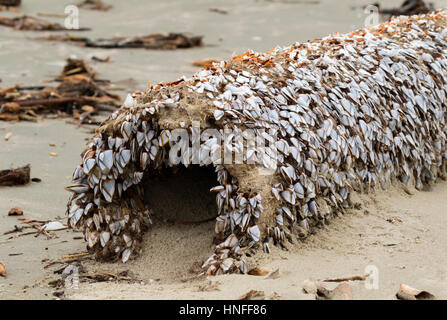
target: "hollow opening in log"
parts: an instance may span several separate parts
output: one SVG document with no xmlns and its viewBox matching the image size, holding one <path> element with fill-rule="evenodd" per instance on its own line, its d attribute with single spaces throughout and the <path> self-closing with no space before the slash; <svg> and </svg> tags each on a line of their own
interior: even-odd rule
<svg viewBox="0 0 447 320">
<path fill-rule="evenodd" d="M 213 239 L 215 235 L 215 222 L 218 211 L 216 200 L 216 193 L 209 191 L 218 184 L 217 175 L 213 166 L 190 165 L 188 168 L 183 165 L 173 167 L 165 167 L 160 170 L 154 170 L 147 173 L 141 182 L 144 192 L 143 202 L 151 212 L 151 219 L 153 223 L 148 232 L 142 236 L 142 252 L 139 258 L 133 262 L 133 269 L 152 278 L 162 278 L 167 281 L 190 276 L 192 271 L 199 272 L 201 264 L 213 253 Z"/>
<path fill-rule="evenodd" d="M 217 207 L 215 194 L 210 192 L 210 189 L 218 184 L 214 167 L 194 165 L 187 167 L 180 165 L 175 167 L 170 167 L 162 169 L 158 175 L 151 175 L 143 180 L 144 194 L 144 201 L 147 207 L 151 209 L 155 221 L 159 220 L 164 221 L 183 224 L 193 224 L 215 220 L 218 211 Z"/>
</svg>

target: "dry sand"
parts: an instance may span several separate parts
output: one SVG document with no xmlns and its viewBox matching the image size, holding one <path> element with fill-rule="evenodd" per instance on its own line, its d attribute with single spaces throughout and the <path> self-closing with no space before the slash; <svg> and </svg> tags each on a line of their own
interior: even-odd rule
<svg viewBox="0 0 447 320">
<path fill-rule="evenodd" d="M 447 221 L 447 182 L 440 181 L 428 192 L 415 192 L 411 196 L 396 188 L 361 196 L 362 208 L 335 219 L 330 225 L 304 241 L 289 247 L 289 252 L 276 249 L 269 255 L 260 252 L 249 264 L 279 270 L 280 278 L 274 279 L 244 275 L 229 275 L 192 280 L 198 265 L 212 253 L 213 222 L 194 225 L 175 224 L 157 219 L 153 228 L 144 237 L 143 253 L 139 258 L 126 264 L 86 262 L 83 266 L 90 271 L 112 271 L 131 270 L 144 284 L 109 283 L 81 284 L 78 290 L 66 290 L 65 297 L 71 299 L 234 299 L 251 289 L 264 290 L 268 299 L 274 293 L 282 299 L 314 299 L 301 291 L 301 283 L 308 278 L 316 279 L 361 274 L 370 264 L 379 268 L 379 290 L 367 290 L 361 281 L 352 282 L 355 298 L 376 299 L 393 299 L 401 282 L 430 291 L 439 298 L 447 298 Z M 174 80 L 183 74 L 189 75 L 198 69 L 188 63 L 206 58 L 226 58 L 234 52 L 242 52 L 248 48 L 267 50 L 276 45 L 320 37 L 335 31 L 345 32 L 362 25 L 365 18 L 361 7 L 370 1 L 323 0 L 318 4 L 289 4 L 264 1 L 159 1 L 108 1 L 116 7 L 107 13 L 81 10 L 81 26 L 93 27 L 86 35 L 93 38 L 114 35 L 124 35 L 174 31 L 204 34 L 206 46 L 198 49 L 169 51 L 84 49 L 64 43 L 46 43 L 24 39 L 39 34 L 0 28 L 0 70 L 1 86 L 22 82 L 26 85 L 35 85 L 59 72 L 68 55 L 73 54 L 88 60 L 91 56 L 111 56 L 111 62 L 94 64 L 101 77 L 115 81 L 130 78 L 125 88 L 135 90 L 144 89 L 148 79 L 154 82 Z M 56 239 L 46 240 L 42 235 L 36 238 L 32 235 L 10 239 L 2 234 L 18 223 L 16 218 L 6 216 L 9 209 L 16 206 L 24 208 L 26 218 L 51 219 L 64 216 L 68 194 L 63 188 L 69 181 L 89 133 L 59 120 L 48 120 L 35 123 L 20 122 L 16 124 L 0 122 L 0 169 L 15 167 L 30 163 L 32 176 L 43 180 L 25 187 L 0 188 L 0 260 L 7 265 L 8 279 L 0 278 L 0 299 L 51 299 L 53 290 L 47 282 L 60 276 L 52 273 L 55 268 L 44 269 L 44 259 L 59 259 L 62 255 L 84 251 L 86 243 L 72 238 L 81 235 L 70 230 L 58 231 Z M 53 0 L 25 1 L 22 11 L 27 14 L 42 12 L 63 12 L 64 2 Z M 216 7 L 228 10 L 228 15 L 221 15 L 207 10 Z M 400 1 L 380 1 L 386 6 L 398 6 Z M 210 291 L 209 281 L 216 283 L 218 290 Z M 2 139 L 9 131 L 13 134 L 9 141 Z M 48 156 L 50 152 L 57 152 L 57 157 Z M 194 202 L 188 201 L 188 208 L 194 207 Z M 439 8 L 443 1 L 434 1 Z"/>
</svg>

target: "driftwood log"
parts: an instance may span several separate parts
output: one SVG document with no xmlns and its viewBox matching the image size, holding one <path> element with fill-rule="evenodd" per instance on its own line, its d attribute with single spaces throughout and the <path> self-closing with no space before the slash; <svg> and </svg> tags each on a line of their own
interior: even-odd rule
<svg viewBox="0 0 447 320">
<path fill-rule="evenodd" d="M 153 217 L 167 214 L 167 208 L 177 202 L 194 202 L 198 208 L 208 208 L 207 178 L 216 179 L 212 188 L 216 199 L 215 251 L 203 266 L 208 274 L 240 271 L 247 272 L 247 258 L 259 248 L 269 253 L 273 246 L 282 248 L 306 236 L 319 225 L 323 225 L 353 205 L 350 199 L 351 192 L 369 192 L 394 180 L 419 189 L 445 175 L 447 160 L 447 27 L 447 9 L 424 15 L 394 18 L 383 24 L 342 35 L 338 34 L 309 42 L 271 50 L 267 53 L 246 52 L 227 61 L 215 63 L 187 79 L 152 86 L 146 92 L 130 95 L 119 111 L 113 113 L 96 132 L 82 154 L 82 162 L 73 173 L 73 184 L 66 188 L 72 192 L 67 211 L 70 226 L 83 230 L 88 248 L 98 258 L 127 260 L 139 253 L 142 234 L 150 225 Z M 205 190 L 194 194 L 195 189 Z"/>
</svg>

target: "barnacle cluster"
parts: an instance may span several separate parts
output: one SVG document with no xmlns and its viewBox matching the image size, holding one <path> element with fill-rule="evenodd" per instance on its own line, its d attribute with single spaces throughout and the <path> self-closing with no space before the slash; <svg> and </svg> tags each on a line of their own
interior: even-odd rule
<svg viewBox="0 0 447 320">
<path fill-rule="evenodd" d="M 66 188 L 72 192 L 67 211 L 70 225 L 83 230 L 89 249 L 97 254 L 97 258 L 121 258 L 124 262 L 139 252 L 142 233 L 151 223 L 152 211 L 144 202 L 144 179 L 149 180 L 171 165 L 168 157 L 174 130 L 181 128 L 193 133 L 198 122 L 201 131 L 212 128 L 222 132 L 229 129 L 238 134 L 249 128 L 267 141 L 262 152 L 256 149 L 243 155 L 241 163 L 212 162 L 217 176 L 216 197 L 218 209 L 215 228 L 217 243 L 214 254 L 202 265 L 208 274 L 247 270 L 245 256 L 260 248 L 269 253 L 272 245 L 281 247 L 307 235 L 314 226 L 324 223 L 350 206 L 350 192 L 369 190 L 395 179 L 419 189 L 446 173 L 447 157 L 446 121 L 447 101 L 447 9 L 423 15 L 394 18 L 383 24 L 342 35 L 336 34 L 310 42 L 272 49 L 269 53 L 246 52 L 229 60 L 211 64 L 191 78 L 152 86 L 144 93 L 138 92 L 128 97 L 123 106 L 102 124 L 82 154 L 82 162 L 73 173 L 73 185 Z M 198 143 L 206 151 L 216 151 L 217 139 L 200 136 L 190 144 Z M 261 168 L 272 168 L 272 160 L 276 165 L 269 176 Z M 177 165 L 206 165 L 199 161 L 182 163 Z M 258 161 L 249 163 L 250 157 L 256 157 Z M 237 149 L 237 143 L 231 142 L 230 147 Z M 191 155 L 192 145 L 185 153 Z"/>
</svg>

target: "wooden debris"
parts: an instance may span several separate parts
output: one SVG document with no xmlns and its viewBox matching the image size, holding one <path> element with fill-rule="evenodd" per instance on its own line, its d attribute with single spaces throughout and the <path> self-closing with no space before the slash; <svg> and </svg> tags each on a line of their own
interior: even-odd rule
<svg viewBox="0 0 447 320">
<path fill-rule="evenodd" d="M 104 272 L 90 273 L 86 272 L 82 272 L 79 274 L 79 278 L 81 282 L 86 282 L 91 283 L 96 282 L 119 281 L 124 281 L 132 283 L 139 283 L 142 281 L 130 275 L 130 270 L 126 270 L 118 273 Z"/>
<path fill-rule="evenodd" d="M 39 236 L 42 232 L 47 238 L 47 239 L 51 239 L 53 236 L 46 231 L 44 227 L 43 227 L 45 223 L 50 222 L 48 221 L 44 221 L 33 219 L 22 218 L 18 218 L 21 222 L 21 224 L 25 224 L 29 226 L 31 228 L 33 228 L 37 230 L 37 232 L 31 232 L 26 234 L 22 234 L 19 236 L 36 233 L 35 237 Z"/>
<path fill-rule="evenodd" d="M 11 113 L 19 113 L 20 111 L 20 105 L 14 102 L 9 102 L 11 103 L 6 103 L 3 105 L 2 112 Z"/>
<path fill-rule="evenodd" d="M 267 268 L 264 268 L 256 267 L 252 269 L 248 272 L 249 275 L 260 276 L 264 276 L 272 272 L 272 270 Z"/>
<path fill-rule="evenodd" d="M 12 137 L 12 132 L 9 132 L 5 135 L 4 140 L 7 141 Z"/>
<path fill-rule="evenodd" d="M 366 280 L 369 276 L 369 274 L 365 274 L 363 275 L 355 275 L 346 277 L 336 278 L 332 278 L 320 280 L 322 282 L 336 282 L 355 281 L 361 281 Z"/>
<path fill-rule="evenodd" d="M 433 4 L 431 3 L 427 4 L 422 0 L 405 0 L 399 8 L 385 9 L 379 9 L 379 12 L 383 14 L 395 15 L 397 16 L 401 15 L 405 15 L 410 16 L 408 15 L 425 14 L 434 10 Z"/>
<path fill-rule="evenodd" d="M 16 208 L 12 208 L 8 213 L 8 216 L 22 216 L 23 214 L 23 210 L 20 208 L 18 207 L 14 207 Z"/>
<path fill-rule="evenodd" d="M 68 263 L 53 272 L 55 274 L 61 274 L 62 279 L 53 279 L 47 283 L 52 287 L 57 288 L 61 288 L 64 284 L 64 279 L 68 276 L 73 274 L 73 272 L 76 272 L 81 282 L 86 282 L 91 283 L 95 282 L 118 281 L 124 281 L 132 283 L 141 283 L 143 280 L 138 279 L 132 274 L 130 270 L 125 270 L 118 273 L 114 273 L 105 271 L 101 272 L 90 272 L 86 271 L 84 267 L 78 262 Z"/>
<path fill-rule="evenodd" d="M 238 298 L 237 300 L 264 300 L 265 296 L 265 295 L 264 291 L 250 290 L 245 294 Z"/>
<path fill-rule="evenodd" d="M 4 170 L 0 170 L 0 186 L 5 186 L 24 185 L 30 182 L 30 166 L 29 164 L 25 166 L 20 168 L 14 169 Z"/>
<path fill-rule="evenodd" d="M 38 231 L 36 235 L 36 237 L 41 233 L 42 233 L 48 238 L 46 239 L 51 239 L 53 236 L 48 233 L 42 226 L 34 223 L 29 224 L 34 228 L 38 230 Z"/>
<path fill-rule="evenodd" d="M 50 221 L 48 220 L 40 220 L 34 219 L 22 218 L 18 218 L 18 220 L 20 220 L 22 224 L 37 223 L 42 224 L 44 224 Z"/>
<path fill-rule="evenodd" d="M 68 30 L 73 31 L 83 31 L 90 30 L 89 28 L 67 29 L 61 25 L 57 23 L 52 23 L 45 20 L 29 16 L 24 15 L 19 17 L 10 18 L 6 17 L 0 17 L 0 25 L 13 28 L 16 30 L 37 31 L 66 31 Z"/>
<path fill-rule="evenodd" d="M 6 278 L 7 274 L 6 271 L 6 267 L 4 263 L 0 261 L 0 276 Z"/>
<path fill-rule="evenodd" d="M 11 86 L 3 88 L 0 88 L 0 97 L 7 95 L 9 92 L 13 92 L 17 90 L 21 84 L 20 83 L 18 84 Z"/>
<path fill-rule="evenodd" d="M 114 6 L 106 4 L 105 4 L 100 0 L 83 0 L 77 4 L 78 7 L 93 10 L 107 11 L 111 9 Z"/>
<path fill-rule="evenodd" d="M 22 107 L 26 107 L 41 106 L 43 105 L 48 106 L 48 105 L 52 106 L 60 104 L 71 103 L 98 103 L 100 102 L 105 103 L 109 103 L 113 101 L 113 99 L 97 97 L 83 96 L 78 96 L 76 97 L 63 97 L 59 98 L 41 99 L 22 100 L 16 102 Z"/>
<path fill-rule="evenodd" d="M 190 63 L 192 66 L 203 67 L 211 66 L 213 62 L 214 63 L 220 62 L 220 60 L 216 59 L 209 58 L 207 59 L 200 60 L 198 61 L 194 61 Z"/>
<path fill-rule="evenodd" d="M 15 13 L 20 13 L 20 9 L 16 7 L 0 5 L 0 11 L 7 11 Z"/>
<path fill-rule="evenodd" d="M 394 224 L 398 222 L 398 223 L 402 223 L 404 221 L 401 218 L 397 217 L 389 217 L 391 218 L 387 218 L 386 221 L 390 223 Z"/>
<path fill-rule="evenodd" d="M 0 5 L 5 6 L 12 6 L 16 7 L 21 5 L 21 0 L 0 0 Z"/>
<path fill-rule="evenodd" d="M 83 60 L 69 58 L 62 72 L 55 80 L 61 82 L 57 87 L 29 87 L 23 88 L 19 84 L 5 88 L 0 89 L 0 120 L 9 121 L 31 120 L 35 121 L 39 119 L 37 114 L 56 114 L 59 116 L 67 116 L 71 114 L 80 123 L 96 124 L 100 123 L 92 117 L 100 111 L 114 112 L 118 107 L 121 96 L 109 93 L 99 86 L 109 81 L 104 80 L 99 80 L 95 71 Z"/>
<path fill-rule="evenodd" d="M 400 287 L 399 291 L 397 292 L 396 297 L 401 300 L 435 300 L 436 298 L 434 295 L 427 291 L 421 290 L 416 289 L 404 284 L 401 284 Z"/>
<path fill-rule="evenodd" d="M 202 47 L 202 42 L 203 36 L 192 36 L 180 33 L 169 33 L 168 35 L 158 34 L 151 34 L 143 36 L 115 37 L 107 39 L 100 39 L 94 40 L 84 37 L 80 37 L 68 34 L 64 35 L 52 35 L 52 36 L 36 38 L 38 40 L 59 41 L 76 43 L 82 46 L 87 47 L 110 49 L 111 48 L 138 48 L 153 49 L 170 50 L 184 48 Z"/>
<path fill-rule="evenodd" d="M 80 258 L 85 257 L 90 255 L 90 253 L 86 252 L 82 253 L 81 253 L 69 255 L 62 256 L 61 259 L 69 259 Z"/>
</svg>

